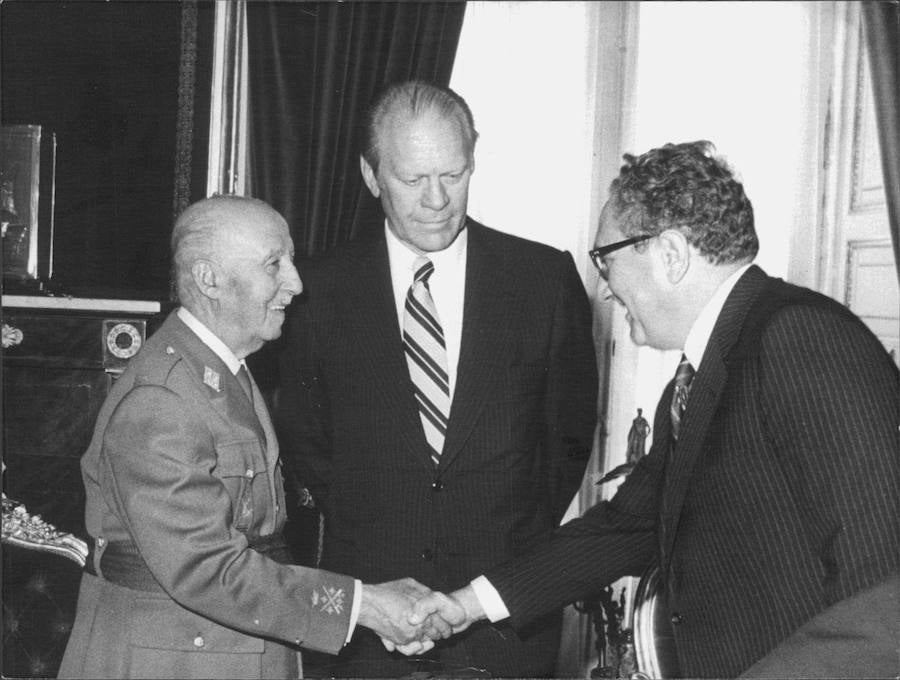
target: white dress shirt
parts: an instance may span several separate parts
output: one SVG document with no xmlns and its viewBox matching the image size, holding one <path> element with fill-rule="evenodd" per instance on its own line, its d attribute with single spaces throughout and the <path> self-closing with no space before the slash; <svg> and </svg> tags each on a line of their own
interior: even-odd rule
<svg viewBox="0 0 900 680">
<path fill-rule="evenodd" d="M 456 381 L 463 322 L 468 231 L 464 228 L 450 246 L 441 251 L 429 252 L 424 255 L 432 262 L 435 268 L 429 279 L 428 284 L 444 335 L 447 354 L 450 397 L 452 403 Z M 402 336 L 406 296 L 413 281 L 415 272 L 414 263 L 421 256 L 412 250 L 396 237 L 385 222 L 385 230 L 392 284 L 398 320 L 398 330 Z"/>
<path fill-rule="evenodd" d="M 716 290 L 693 323 L 686 338 L 683 352 L 696 371 L 699 366 L 715 325 L 724 304 L 740 277 L 745 273 L 752 263 L 747 263 L 731 274 Z M 486 577 L 478 576 L 471 583 L 474 592 L 488 619 L 493 623 L 509 617 L 509 612 L 499 593 Z"/>
<path fill-rule="evenodd" d="M 711 337 L 712 332 L 727 298 L 740 278 L 752 264 L 748 262 L 730 275 L 717 289 L 703 308 L 691 327 L 686 338 L 683 352 L 695 371 L 699 370 L 701 360 Z"/>
<path fill-rule="evenodd" d="M 201 341 L 223 361 L 232 374 L 236 376 L 241 367 L 246 365 L 245 360 L 239 360 L 226 344 L 188 310 L 180 306 L 176 313 L 189 329 L 195 333 Z M 354 593 L 348 632 L 345 644 L 349 643 L 355 629 L 361 604 L 361 596 L 362 586 L 361 581 L 355 578 Z"/>
</svg>

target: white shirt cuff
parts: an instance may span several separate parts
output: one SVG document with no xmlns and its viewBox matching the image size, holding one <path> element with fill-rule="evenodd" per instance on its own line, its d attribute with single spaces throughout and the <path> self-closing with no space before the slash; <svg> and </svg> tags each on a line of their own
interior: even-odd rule
<svg viewBox="0 0 900 680">
<path fill-rule="evenodd" d="M 499 593 L 486 577 L 482 575 L 471 581 L 471 585 L 478 601 L 490 622 L 496 622 L 509 617 L 509 612 Z"/>
<path fill-rule="evenodd" d="M 349 643 L 353 635 L 360 611 L 362 591 L 362 582 L 358 579 L 354 579 L 354 592 L 349 625 L 345 645 Z"/>
</svg>

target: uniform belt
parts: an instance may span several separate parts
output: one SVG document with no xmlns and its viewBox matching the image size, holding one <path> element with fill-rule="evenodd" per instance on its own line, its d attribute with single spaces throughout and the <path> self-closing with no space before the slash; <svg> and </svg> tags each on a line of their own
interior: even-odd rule
<svg viewBox="0 0 900 680">
<path fill-rule="evenodd" d="M 153 576 L 136 546 L 130 541 L 110 541 L 100 555 L 100 574 L 95 573 L 94 562 L 96 547 L 93 537 L 88 537 L 89 552 L 85 565 L 85 571 L 117 585 L 139 591 L 160 593 L 165 592 Z M 291 563 L 291 555 L 280 533 L 264 537 L 248 537 L 250 548 L 281 564 Z"/>
</svg>

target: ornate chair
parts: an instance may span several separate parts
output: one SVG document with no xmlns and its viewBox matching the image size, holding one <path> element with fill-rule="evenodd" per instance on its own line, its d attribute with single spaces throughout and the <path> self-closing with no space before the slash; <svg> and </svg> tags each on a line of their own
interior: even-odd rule
<svg viewBox="0 0 900 680">
<path fill-rule="evenodd" d="M 4 493 L 2 500 L 3 634 L 3 677 L 55 677 L 67 642 L 74 616 L 81 573 L 88 551 L 85 542 L 68 533 L 60 531 L 37 515 L 31 515 L 22 504 L 7 498 Z"/>
</svg>

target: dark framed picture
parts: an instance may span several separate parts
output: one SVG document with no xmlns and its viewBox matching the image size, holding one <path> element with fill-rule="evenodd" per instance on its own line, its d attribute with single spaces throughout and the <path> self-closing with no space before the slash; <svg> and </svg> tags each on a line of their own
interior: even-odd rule
<svg viewBox="0 0 900 680">
<path fill-rule="evenodd" d="M 35 280 L 41 277 L 39 269 L 41 263 L 39 253 L 39 233 L 42 222 L 51 233 L 54 189 L 55 139 L 52 134 L 42 140 L 42 127 L 38 125 L 8 125 L 0 127 L 0 214 L 0 228 L 2 232 L 2 259 L 4 279 Z"/>
</svg>

